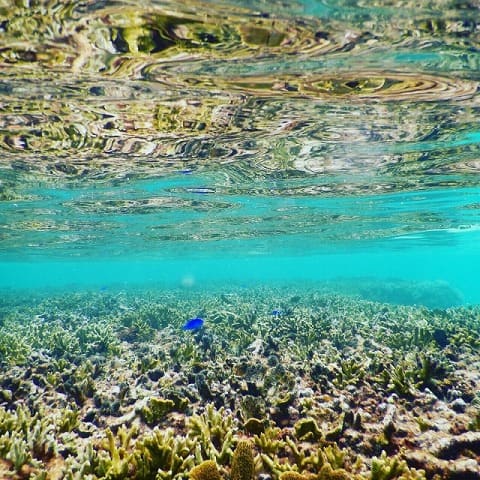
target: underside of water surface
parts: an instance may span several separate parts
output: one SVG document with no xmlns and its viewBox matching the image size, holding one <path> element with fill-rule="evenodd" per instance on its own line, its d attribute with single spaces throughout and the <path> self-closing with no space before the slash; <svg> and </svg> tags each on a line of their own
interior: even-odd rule
<svg viewBox="0 0 480 480">
<path fill-rule="evenodd" d="M 445 282 L 457 291 L 460 303 L 479 303 L 475 280 L 479 265 L 479 104 L 480 36 L 476 1 L 367 2 L 321 0 L 295 3 L 203 2 L 80 2 L 28 1 L 0 4 L 1 78 L 0 137 L 0 252 L 2 288 L 61 287 L 68 279 L 68 289 L 118 284 L 163 283 L 175 289 L 186 278 L 207 289 L 212 282 L 293 282 L 361 278 L 406 282 Z"/>
<path fill-rule="evenodd" d="M 0 0 L 0 479 L 15 480 L 480 480 L 480 121 L 480 0 L 299 0 L 290 2 L 237 0 L 147 1 L 119 0 Z"/>
</svg>

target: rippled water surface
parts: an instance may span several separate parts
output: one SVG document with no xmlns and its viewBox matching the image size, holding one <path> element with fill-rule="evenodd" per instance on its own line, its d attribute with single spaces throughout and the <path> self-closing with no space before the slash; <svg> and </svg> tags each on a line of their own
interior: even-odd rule
<svg viewBox="0 0 480 480">
<path fill-rule="evenodd" d="M 159 281 L 188 285 L 216 281 L 299 281 L 341 277 L 383 278 L 448 283 L 467 302 L 478 302 L 480 179 L 480 2 L 459 0 L 254 2 L 248 1 L 156 2 L 102 1 L 68 2 L 0 1 L 0 256 L 3 287 Z"/>
</svg>

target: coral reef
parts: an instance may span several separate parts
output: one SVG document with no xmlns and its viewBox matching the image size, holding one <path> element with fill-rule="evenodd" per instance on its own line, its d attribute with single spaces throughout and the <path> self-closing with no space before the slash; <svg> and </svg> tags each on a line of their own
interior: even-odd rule
<svg viewBox="0 0 480 480">
<path fill-rule="evenodd" d="M 262 474 L 277 480 L 368 480 L 457 478 L 461 473 L 473 479 L 479 454 L 478 419 L 480 368 L 475 356 L 480 340 L 480 311 L 475 308 L 455 308 L 442 313 L 424 308 L 380 304 L 314 291 L 295 294 L 290 290 L 261 289 L 198 297 L 182 291 L 172 294 L 74 294 L 29 301 L 4 300 L 0 329 L 0 477 L 5 478 L 97 479 L 180 480 L 188 475 L 195 480 L 213 479 L 251 480 Z M 217 319 L 198 332 L 183 332 L 186 312 L 201 312 L 204 317 Z M 142 337 L 136 328 L 147 323 L 150 338 Z M 273 306 L 283 313 L 273 315 Z"/>
</svg>

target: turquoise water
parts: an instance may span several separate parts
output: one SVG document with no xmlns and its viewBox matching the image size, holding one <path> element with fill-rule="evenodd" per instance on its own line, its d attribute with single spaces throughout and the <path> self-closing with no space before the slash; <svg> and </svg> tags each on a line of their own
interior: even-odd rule
<svg viewBox="0 0 480 480">
<path fill-rule="evenodd" d="M 361 295 L 374 298 L 381 286 L 390 285 L 389 302 L 414 302 L 399 292 L 425 290 L 452 299 L 439 304 L 478 304 L 480 259 L 479 102 L 480 40 L 477 6 L 466 2 L 397 2 L 311 1 L 288 5 L 276 2 L 192 2 L 183 7 L 173 2 L 146 2 L 137 7 L 123 2 L 18 5 L 0 9 L 1 36 L 0 179 L 0 288 L 5 291 L 112 290 L 142 287 L 202 289 L 234 285 L 244 288 L 264 284 L 325 285 L 358 295 L 360 285 L 377 285 Z"/>
</svg>

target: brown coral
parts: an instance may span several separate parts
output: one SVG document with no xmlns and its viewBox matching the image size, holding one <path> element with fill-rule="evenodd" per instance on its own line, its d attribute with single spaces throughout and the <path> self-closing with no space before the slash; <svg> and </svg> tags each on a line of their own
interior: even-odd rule
<svg viewBox="0 0 480 480">
<path fill-rule="evenodd" d="M 208 460 L 203 462 L 199 465 L 192 468 L 189 474 L 191 480 L 222 480 L 216 463 L 212 460 Z"/>
<path fill-rule="evenodd" d="M 330 464 L 325 464 L 321 469 L 318 476 L 318 480 L 352 480 L 355 478 L 345 470 L 340 468 L 334 470 Z"/>
<path fill-rule="evenodd" d="M 280 474 L 279 480 L 306 480 L 308 477 L 299 473 L 300 472 L 292 471 L 287 471 Z"/>
<path fill-rule="evenodd" d="M 251 442 L 247 440 L 242 440 L 237 445 L 233 455 L 231 471 L 231 480 L 252 480 L 254 475 L 254 463 L 253 446 Z"/>
</svg>

